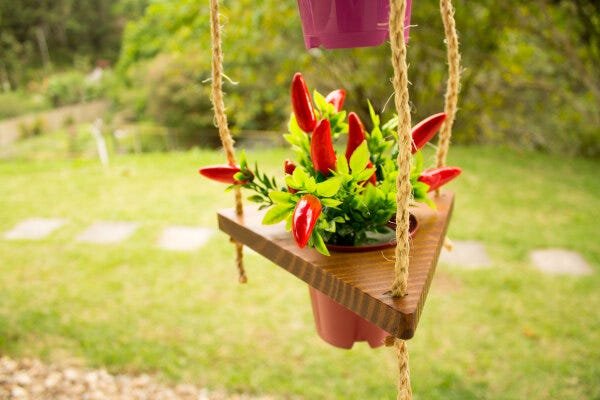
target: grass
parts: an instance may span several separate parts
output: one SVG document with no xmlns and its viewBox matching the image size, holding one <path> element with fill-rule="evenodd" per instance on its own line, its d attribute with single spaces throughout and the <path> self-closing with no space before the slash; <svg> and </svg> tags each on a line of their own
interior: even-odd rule
<svg viewBox="0 0 600 400">
<path fill-rule="evenodd" d="M 102 169 L 94 159 L 32 159 L 22 156 L 0 162 L 0 232 L 28 217 L 66 217 L 70 223 L 40 242 L 0 240 L 0 354 L 107 367 L 112 371 L 156 373 L 166 381 L 183 381 L 234 392 L 269 394 L 282 398 L 329 399 L 395 399 L 396 363 L 391 349 L 372 350 L 360 343 L 351 351 L 336 350 L 323 343 L 315 334 L 306 286 L 287 273 L 256 255 L 247 256 L 248 285 L 237 285 L 232 248 L 223 234 L 215 235 L 207 246 L 195 253 L 169 253 L 153 248 L 162 227 L 171 224 L 216 226 L 215 209 L 232 205 L 231 195 L 223 193 L 222 186 L 201 180 L 194 172 L 198 166 L 223 161 L 220 153 L 194 150 L 186 153 L 117 156 L 108 169 Z M 439 266 L 416 337 L 409 343 L 415 399 L 600 399 L 600 242 L 600 186 L 597 174 L 600 163 L 489 147 L 459 147 L 451 150 L 451 163 L 463 166 L 465 173 L 451 188 L 459 194 L 449 237 L 458 240 L 483 240 L 493 259 L 493 268 L 471 271 Z M 531 249 L 560 246 L 580 252 L 596 271 L 586 278 L 544 276 L 530 266 L 527 255 Z M 143 224 L 130 240 L 115 246 L 95 246 L 72 242 L 75 235 L 96 220 L 137 220 Z M 248 157 L 277 172 L 287 150 L 251 151 Z"/>
</svg>

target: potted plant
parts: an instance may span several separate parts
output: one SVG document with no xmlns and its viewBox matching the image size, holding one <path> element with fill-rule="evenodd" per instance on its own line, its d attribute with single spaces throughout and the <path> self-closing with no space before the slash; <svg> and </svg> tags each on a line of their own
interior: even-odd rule
<svg viewBox="0 0 600 400">
<path fill-rule="evenodd" d="M 397 159 L 397 117 L 382 123 L 369 102 L 371 129 L 367 130 L 356 113 L 342 110 L 346 94 L 341 88 L 325 96 L 314 90 L 312 97 L 301 74 L 297 72 L 292 81 L 291 90 L 292 111 L 285 139 L 291 144 L 294 160 L 287 159 L 283 161 L 285 185 L 279 185 L 275 179 L 261 172 L 257 163 L 252 168 L 243 154 L 240 159 L 240 165 L 214 165 L 201 168 L 200 173 L 205 177 L 228 184 L 230 188 L 238 186 L 255 192 L 248 199 L 266 209 L 262 224 L 285 223 L 298 246 L 313 248 L 327 257 L 331 251 L 365 251 L 395 246 L 396 182 L 398 174 Z M 332 344 L 345 348 L 351 347 L 353 341 L 366 340 L 375 348 L 386 333 L 316 290 L 310 289 L 317 328 L 322 338 Z M 452 167 L 425 169 L 423 156 L 420 150 L 438 131 L 445 119 L 445 114 L 440 113 L 423 120 L 413 128 L 411 183 L 413 200 L 434 206 L 427 193 L 437 189 L 460 174 L 460 168 Z M 337 151 L 334 144 L 345 136 L 345 151 Z M 413 216 L 411 234 L 416 231 L 418 223 Z"/>
<path fill-rule="evenodd" d="M 328 49 L 341 48 L 364 47 L 381 45 L 388 37 L 389 0 L 298 0 L 298 4 L 306 48 L 310 49 L 321 45 Z M 407 0 L 404 25 L 406 41 L 408 39 L 411 14 L 411 0 Z"/>
</svg>

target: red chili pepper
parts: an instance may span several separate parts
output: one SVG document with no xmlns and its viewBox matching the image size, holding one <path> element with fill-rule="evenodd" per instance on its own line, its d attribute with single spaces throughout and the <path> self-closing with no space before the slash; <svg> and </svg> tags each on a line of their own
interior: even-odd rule
<svg viewBox="0 0 600 400">
<path fill-rule="evenodd" d="M 296 169 L 296 165 L 291 161 L 286 159 L 284 162 L 284 171 L 286 175 L 290 175 L 293 174 L 294 170 Z M 287 188 L 289 193 L 297 193 L 296 189 L 291 188 L 288 186 Z"/>
<path fill-rule="evenodd" d="M 229 184 L 237 184 L 242 185 L 248 183 L 248 180 L 239 181 L 234 178 L 235 174 L 236 174 L 242 170 L 238 167 L 227 164 L 223 164 L 219 165 L 214 165 L 200 168 L 199 173 L 205 177 L 218 182 Z"/>
<path fill-rule="evenodd" d="M 296 73 L 293 78 L 292 83 L 291 91 L 292 107 L 299 127 L 305 132 L 312 132 L 316 124 L 316 119 L 311 100 L 311 97 L 301 73 Z"/>
<path fill-rule="evenodd" d="M 346 150 L 346 158 L 349 162 L 351 156 L 356 149 L 361 145 L 366 138 L 364 127 L 361 121 L 358 116 L 355 112 L 349 112 L 349 125 L 348 140 Z"/>
<path fill-rule="evenodd" d="M 330 170 L 335 170 L 336 166 L 336 157 L 334 148 L 332 142 L 330 123 L 328 119 L 322 119 L 315 128 L 311 140 L 311 157 L 315 170 L 326 176 L 330 174 Z"/>
<path fill-rule="evenodd" d="M 284 170 L 285 174 L 289 175 L 293 174 L 293 173 L 296 168 L 296 167 L 295 163 L 287 159 L 284 162 Z"/>
<path fill-rule="evenodd" d="M 429 192 L 433 191 L 444 185 L 455 178 L 461 174 L 462 170 L 458 167 L 444 167 L 440 168 L 430 169 L 421 173 L 420 177 L 418 179 L 419 181 L 429 185 Z"/>
<path fill-rule="evenodd" d="M 322 211 L 322 206 L 318 198 L 312 195 L 308 194 L 301 197 L 294 210 L 292 222 L 292 230 L 294 238 L 300 248 L 304 248 L 308 242 L 311 236 L 317 221 Z"/>
<path fill-rule="evenodd" d="M 420 149 L 428 142 L 429 142 L 438 131 L 441 127 L 446 118 L 446 113 L 439 113 L 431 116 L 418 123 L 412 130 L 412 154 L 416 153 Z"/>
<path fill-rule="evenodd" d="M 338 112 L 342 109 L 345 99 L 346 95 L 346 91 L 343 89 L 339 89 L 331 92 L 326 96 L 326 101 L 331 104 L 334 105 L 336 112 Z"/>
</svg>

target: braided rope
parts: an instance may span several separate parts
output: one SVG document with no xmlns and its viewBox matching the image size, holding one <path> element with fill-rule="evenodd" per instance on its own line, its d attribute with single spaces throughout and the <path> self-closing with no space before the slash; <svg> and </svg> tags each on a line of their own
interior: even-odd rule
<svg viewBox="0 0 600 400">
<path fill-rule="evenodd" d="M 399 118 L 398 129 L 398 160 L 397 195 L 396 234 L 397 244 L 396 248 L 395 277 L 392 287 L 392 293 L 394 297 L 407 295 L 409 256 L 409 206 L 412 189 L 410 181 L 411 159 L 411 121 L 408 86 L 408 67 L 406 61 L 406 46 L 404 38 L 404 20 L 406 5 L 406 0 L 391 0 L 389 27 L 392 53 L 392 63 L 394 71 L 393 85 L 395 93 L 395 107 Z M 399 374 L 397 400 L 412 400 L 412 393 L 410 381 L 408 351 L 404 340 L 396 339 L 394 342 L 398 358 Z"/>
<path fill-rule="evenodd" d="M 443 22 L 445 34 L 447 50 L 448 67 L 449 73 L 445 97 L 445 113 L 447 117 L 441 129 L 440 133 L 436 158 L 438 167 L 445 166 L 452 133 L 452 128 L 455 118 L 460 87 L 460 61 L 459 44 L 454 15 L 455 12 L 451 0 L 440 0 L 440 10 Z"/>
<path fill-rule="evenodd" d="M 392 293 L 394 297 L 399 297 L 407 294 L 408 271 L 409 261 L 409 204 L 412 191 L 410 181 L 411 159 L 411 120 L 409 100 L 406 54 L 406 47 L 404 37 L 404 20 L 406 0 L 392 0 L 391 4 L 389 25 L 392 54 L 392 63 L 394 71 L 393 84 L 395 95 L 395 105 L 399 120 L 398 127 L 398 156 L 397 161 L 398 165 L 397 190 L 397 208 L 396 221 L 397 225 L 396 234 L 397 243 L 395 255 L 395 277 L 392 287 Z"/>
<path fill-rule="evenodd" d="M 412 400 L 412 391 L 410 382 L 409 359 L 408 351 L 406 341 L 399 339 L 395 339 L 395 347 L 398 359 L 399 376 L 398 385 L 398 389 L 397 400 Z"/>
<path fill-rule="evenodd" d="M 236 163 L 234 144 L 228 125 L 223 96 L 222 86 L 223 66 L 223 57 L 221 45 L 221 28 L 219 18 L 219 7 L 218 0 L 210 0 L 212 55 L 212 100 L 214 111 L 215 121 L 219 131 L 219 135 L 229 164 L 234 166 Z M 241 283 L 247 282 L 247 278 L 244 267 L 243 260 L 243 244 L 231 240 L 235 243 L 236 249 L 236 265 L 238 269 L 239 279 Z M 235 188 L 235 201 L 236 213 L 239 217 L 243 215 L 243 210 L 242 197 L 240 188 Z"/>
</svg>

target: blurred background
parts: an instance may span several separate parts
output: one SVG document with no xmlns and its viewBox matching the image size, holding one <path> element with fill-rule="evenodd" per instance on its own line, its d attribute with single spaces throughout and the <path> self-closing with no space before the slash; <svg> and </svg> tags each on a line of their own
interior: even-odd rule
<svg viewBox="0 0 600 400">
<path fill-rule="evenodd" d="M 0 233 L 0 358 L 0 398 L 15 398 L 53 366 L 69 365 L 80 376 L 79 368 L 106 368 L 113 374 L 148 375 L 165 385 L 195 384 L 205 398 L 223 398 L 240 394 L 278 398 L 395 398 L 395 361 L 391 352 L 359 346 L 349 352 L 332 349 L 316 338 L 305 286 L 255 254 L 248 254 L 249 286 L 237 287 L 232 248 L 225 236 L 216 232 L 215 204 L 227 206 L 233 202 L 221 186 L 199 179 L 197 167 L 223 161 L 210 103 L 210 40 L 208 2 L 195 0 L 0 0 Z M 466 172 L 451 188 L 459 194 L 450 236 L 457 241 L 486 247 L 486 256 L 475 268 L 460 260 L 440 265 L 416 338 L 410 343 L 415 399 L 600 399 L 600 231 L 596 223 L 600 215 L 600 5 L 597 0 L 454 0 L 462 53 L 463 81 L 449 161 Z M 293 72 L 302 71 L 310 87 L 324 93 L 340 87 L 348 90 L 347 107 L 368 120 L 367 98 L 386 119 L 393 115 L 389 43 L 376 48 L 306 52 L 295 0 L 222 0 L 226 105 L 233 134 L 252 160 L 259 160 L 267 172 L 281 175 L 281 161 L 289 155 L 281 140 L 290 113 L 289 86 Z M 443 32 L 437 1 L 414 1 L 409 56 L 413 122 L 442 110 L 447 72 Z M 533 251 L 561 249 L 583 262 L 582 273 L 548 274 L 533 267 Z M 117 225 L 123 242 L 90 241 L 80 232 L 107 221 Z M 204 238 L 198 247 L 160 247 L 171 228 L 179 228 L 180 242 L 191 236 Z M 47 235 L 28 237 L 22 223 L 35 219 L 54 222 Z M 19 368 L 34 378 L 14 381 Z M 41 360 L 38 366 L 22 361 Z"/>
<path fill-rule="evenodd" d="M 215 132 L 210 111 L 209 90 L 210 63 L 208 6 L 195 0 L 157 1 L 129 0 L 102 0 L 78 2 L 64 0 L 56 1 L 21 1 L 17 8 L 12 1 L 1 1 L 0 78 L 0 119 L 101 98 L 110 106 L 103 115 L 114 129 L 125 127 L 139 134 L 141 150 L 160 146 L 152 136 L 166 134 L 170 147 L 183 148 L 196 144 L 215 144 Z M 460 114 L 454 136 L 456 144 L 490 143 L 595 158 L 600 154 L 600 6 L 593 0 L 561 1 L 501 2 L 482 0 L 456 3 L 464 67 Z M 242 136 L 244 131 L 283 131 L 289 110 L 287 95 L 291 75 L 300 69 L 312 86 L 324 92 L 342 86 L 349 91 L 349 105 L 366 115 L 366 98 L 383 111 L 392 93 L 387 77 L 391 75 L 388 47 L 327 51 L 305 51 L 295 1 L 243 1 L 223 3 L 225 68 L 234 84 L 226 84 L 230 120 L 235 132 Z M 411 95 L 415 120 L 441 110 L 446 75 L 445 52 L 437 2 L 425 2 L 415 7 L 410 47 Z M 43 128 L 43 119 L 22 127 L 21 136 L 34 135 Z"/>
</svg>

